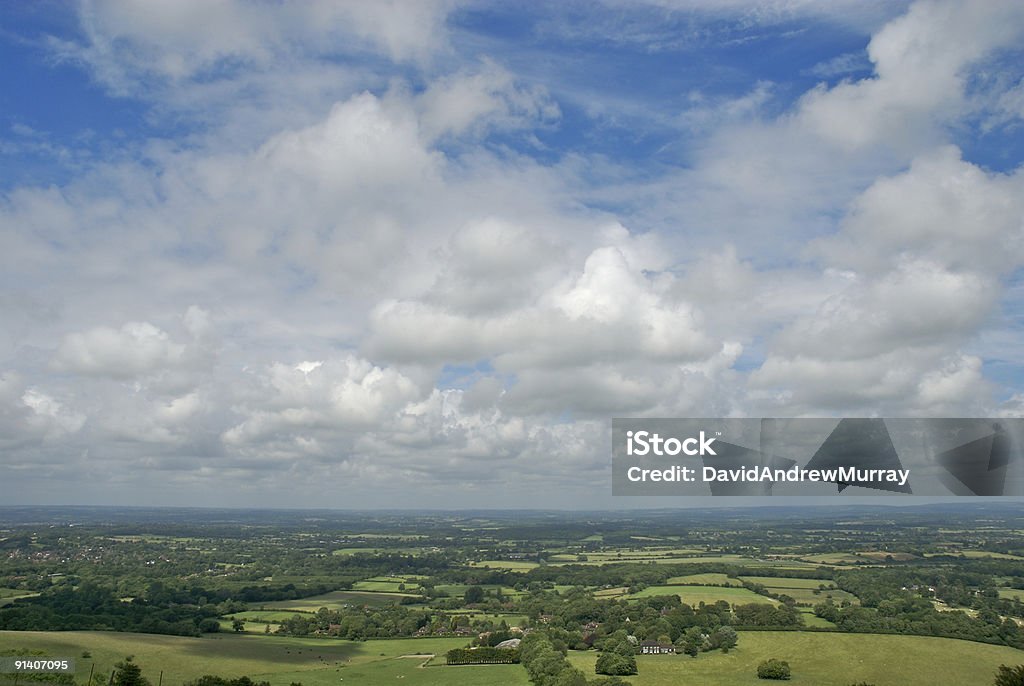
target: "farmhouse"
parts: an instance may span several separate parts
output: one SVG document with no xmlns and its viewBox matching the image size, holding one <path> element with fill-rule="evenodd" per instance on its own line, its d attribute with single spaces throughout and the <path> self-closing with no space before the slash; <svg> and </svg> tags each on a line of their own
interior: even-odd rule
<svg viewBox="0 0 1024 686">
<path fill-rule="evenodd" d="M 675 654 L 675 647 L 670 643 L 661 643 L 657 641 L 643 641 L 640 645 L 641 654 Z"/>
</svg>

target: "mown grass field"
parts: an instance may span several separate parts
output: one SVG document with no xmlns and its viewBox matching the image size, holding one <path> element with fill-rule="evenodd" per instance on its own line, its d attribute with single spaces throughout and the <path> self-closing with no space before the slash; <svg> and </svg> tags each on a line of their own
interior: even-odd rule
<svg viewBox="0 0 1024 686">
<path fill-rule="evenodd" d="M 1000 588 L 998 591 L 1000 598 L 1015 599 L 1024 602 L 1024 590 L 1004 588 Z"/>
<path fill-rule="evenodd" d="M 725 574 L 719 573 L 706 573 L 704 574 L 695 574 L 683 576 L 672 577 L 666 581 L 666 585 L 705 585 L 728 586 L 742 586 L 740 579 L 730 577 Z"/>
<path fill-rule="evenodd" d="M 845 591 L 833 588 L 825 590 L 818 590 L 820 585 L 832 586 L 833 582 L 829 580 L 780 577 L 745 576 L 740 578 L 746 581 L 763 585 L 771 592 L 791 596 L 798 604 L 813 605 L 824 601 L 830 597 L 836 604 L 846 600 L 854 604 L 859 602 L 855 596 Z"/>
<path fill-rule="evenodd" d="M 434 590 L 446 592 L 450 597 L 456 597 L 463 596 L 467 589 L 471 588 L 471 584 L 438 584 Z M 523 592 L 507 586 L 501 587 L 502 595 L 509 597 L 517 597 L 523 595 Z M 488 592 L 494 592 L 500 587 L 497 585 L 482 584 L 481 588 Z"/>
<path fill-rule="evenodd" d="M 1024 651 L 950 639 L 888 635 L 781 632 L 740 632 L 738 647 L 728 653 L 704 653 L 695 659 L 682 655 L 637 656 L 639 675 L 628 678 L 636 686 L 676 686 L 680 684 L 699 684 L 703 686 L 763 686 L 768 683 L 756 677 L 757 663 L 772 657 L 787 660 L 791 666 L 794 678 L 783 683 L 795 686 L 844 686 L 863 681 L 881 686 L 988 686 L 999 664 L 1024 664 Z M 569 660 L 589 675 L 593 674 L 597 653 L 579 653 L 570 651 Z"/>
<path fill-rule="evenodd" d="M 832 628 L 836 626 L 834 623 L 816 616 L 810 608 L 803 608 L 800 609 L 805 625 L 809 627 L 815 627 Z"/>
<path fill-rule="evenodd" d="M 498 570 L 521 571 L 528 571 L 539 566 L 536 562 L 513 560 L 482 560 L 477 562 L 471 562 L 468 566 L 473 567 L 486 568 Z"/>
<path fill-rule="evenodd" d="M 466 616 L 471 621 L 487 619 L 497 622 L 504 621 L 510 626 L 519 626 L 520 623 L 528 619 L 527 615 L 522 614 L 494 613 L 483 612 L 476 610 L 459 609 L 446 612 L 450 615 Z"/>
<path fill-rule="evenodd" d="M 307 686 L 336 686 L 340 683 L 375 685 L 398 683 L 419 686 L 527 686 L 526 671 L 519 665 L 447 667 L 438 658 L 425 667 L 426 654 L 442 655 L 446 650 L 466 644 L 464 639 L 403 639 L 357 642 L 264 636 L 224 635 L 198 639 L 180 637 L 104 632 L 0 632 L 0 644 L 6 649 L 44 650 L 50 657 L 75 657 L 81 682 L 95 663 L 97 673 L 108 674 L 115 662 L 130 654 L 154 682 L 162 670 L 164 684 L 174 686 L 207 673 L 231 677 L 245 675 L 282 686 L 297 680 Z M 792 685 L 842 686 L 861 681 L 886 686 L 956 686 L 988 683 L 999 664 L 1024 664 L 1024 651 L 950 639 L 888 635 L 824 634 L 789 632 L 741 632 L 739 646 L 728 654 L 706 653 L 695 659 L 684 656 L 638 656 L 640 674 L 629 679 L 636 686 L 674 686 L 683 682 L 712 686 L 752 686 L 765 683 L 756 678 L 756 665 L 771 656 L 789 661 L 793 669 Z M 569 660 L 592 676 L 597 653 L 570 651 Z M 90 651 L 92 658 L 81 658 L 83 651 Z"/>
<path fill-rule="evenodd" d="M 821 585 L 830 586 L 835 584 L 831 580 L 817 579 L 807 579 L 788 577 L 772 577 L 750 576 L 741 576 L 741 580 L 763 585 L 767 587 L 782 588 L 793 588 L 816 589 Z"/>
<path fill-rule="evenodd" d="M 307 612 L 316 612 L 319 608 L 338 609 L 345 605 L 361 605 L 380 606 L 399 603 L 403 596 L 416 594 L 394 593 L 383 593 L 360 591 L 336 591 L 325 594 L 301 599 L 278 601 L 271 601 L 260 603 L 260 609 L 273 610 Z"/>
<path fill-rule="evenodd" d="M 383 593 L 404 593 L 415 594 L 421 590 L 417 579 L 410 579 L 391 577 L 376 577 L 352 584 L 352 589 L 358 591 L 363 591 Z"/>
<path fill-rule="evenodd" d="M 104 632 L 0 632 L 0 644 L 5 649 L 45 650 L 50 657 L 73 657 L 76 662 L 78 681 L 85 682 L 93 663 L 98 674 L 109 675 L 115 663 L 131 654 L 149 679 L 156 683 L 162 670 L 164 686 L 176 686 L 205 674 L 235 677 L 246 675 L 258 680 L 267 680 L 274 686 L 286 686 L 295 680 L 306 686 L 335 686 L 340 683 L 439 686 L 447 684 L 466 684 L 472 686 L 527 685 L 525 670 L 520 665 L 499 665 L 479 667 L 446 667 L 442 657 L 424 669 L 428 653 L 442 656 L 447 650 L 466 645 L 466 639 L 450 638 L 401 639 L 358 642 L 269 636 L 225 635 L 197 638 Z M 90 651 L 92 658 L 81 658 L 83 651 Z"/>
<path fill-rule="evenodd" d="M 227 620 L 237 619 L 241 619 L 248 622 L 269 623 L 279 623 L 285 619 L 289 619 L 295 615 L 297 611 L 258 610 L 249 610 L 224 616 Z"/>
<path fill-rule="evenodd" d="M 855 553 L 845 552 L 836 552 L 834 553 L 824 553 L 800 556 L 800 559 L 823 564 L 851 564 L 873 562 L 868 558 Z"/>
<path fill-rule="evenodd" d="M 10 603 L 19 598 L 36 596 L 40 594 L 34 592 L 8 588 L 0 588 L 0 608 Z"/>
<path fill-rule="evenodd" d="M 1004 560 L 1024 560 L 1021 556 L 996 552 L 973 550 L 966 550 L 961 553 L 964 557 L 971 559 L 988 558 Z"/>
<path fill-rule="evenodd" d="M 830 598 L 834 603 L 838 604 L 844 601 L 848 601 L 853 604 L 859 604 L 859 600 L 853 595 L 842 590 L 834 589 L 817 592 L 811 589 L 806 589 L 779 587 L 767 587 L 770 592 L 787 595 L 793 598 L 798 604 L 807 605 L 815 605 L 824 601 Z"/>
<path fill-rule="evenodd" d="M 665 586 L 652 586 L 627 597 L 638 598 L 666 595 L 678 595 L 684 603 L 695 606 L 702 602 L 710 605 L 722 599 L 731 604 L 745 604 L 754 603 L 777 604 L 777 601 L 764 597 L 744 588 L 717 586 L 663 585 Z"/>
<path fill-rule="evenodd" d="M 563 566 L 573 564 L 592 566 L 599 566 L 613 564 L 691 564 L 708 563 L 731 564 L 757 568 L 796 569 L 813 569 L 816 565 L 794 559 L 772 560 L 763 560 L 732 554 L 712 554 L 700 556 L 668 556 L 664 552 L 651 551 L 645 552 L 601 553 L 586 553 L 587 560 L 583 562 L 575 562 L 575 556 L 564 556 L 573 558 L 572 560 L 562 559 L 555 559 L 563 556 L 555 556 L 550 563 L 553 566 Z"/>
<path fill-rule="evenodd" d="M 397 554 L 417 556 L 424 555 L 433 552 L 439 552 L 439 548 L 424 547 L 416 546 L 408 546 L 404 547 L 349 547 L 339 548 L 332 551 L 333 555 L 343 556 L 361 554 L 367 554 L 371 555 L 382 554 Z"/>
</svg>

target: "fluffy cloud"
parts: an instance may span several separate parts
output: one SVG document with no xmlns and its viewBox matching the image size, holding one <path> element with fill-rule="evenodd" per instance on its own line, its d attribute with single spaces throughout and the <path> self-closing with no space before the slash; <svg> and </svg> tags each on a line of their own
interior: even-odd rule
<svg viewBox="0 0 1024 686">
<path fill-rule="evenodd" d="M 991 173 L 961 159 L 960 151 L 952 146 L 943 146 L 915 158 L 906 171 L 889 177 L 880 178 L 855 200 L 839 235 L 819 242 L 820 251 L 831 263 L 873 271 L 888 268 L 912 255 L 920 259 L 930 259 L 954 269 L 976 270 L 989 277 L 994 277 L 1020 264 L 1024 258 L 1024 175 L 1019 169 L 1011 174 Z"/>
<path fill-rule="evenodd" d="M 1012 0 L 1000 0 L 982 5 L 952 1 L 923 2 L 915 4 L 905 15 L 890 22 L 873 36 L 867 51 L 876 72 L 872 78 L 841 84 L 831 89 L 818 88 L 804 96 L 798 115 L 800 122 L 825 139 L 845 148 L 859 148 L 882 142 L 891 146 L 911 145 L 934 133 L 932 127 L 948 123 L 959 113 L 963 103 L 966 68 L 993 50 L 1012 45 L 1021 37 L 1024 20 L 1024 7 Z"/>
<path fill-rule="evenodd" d="M 83 332 L 70 333 L 64 337 L 54 354 L 50 364 L 58 371 L 91 376 L 125 380 L 201 367 L 209 362 L 211 325 L 208 312 L 192 305 L 180 320 L 189 338 L 184 342 L 175 342 L 167 332 L 148 322 L 129 322 L 116 329 L 108 326 L 98 326 Z"/>
<path fill-rule="evenodd" d="M 766 410 L 784 408 L 795 415 L 816 416 L 840 413 L 849 415 L 874 414 L 881 416 L 959 416 L 965 407 L 978 406 L 986 402 L 989 394 L 988 383 L 981 374 L 980 360 L 973 356 L 961 354 L 950 355 L 938 347 L 908 347 L 867 357 L 844 360 L 799 355 L 790 357 L 770 357 L 751 377 L 754 400 L 760 402 Z"/>
<path fill-rule="evenodd" d="M 14 371 L 0 372 L 0 427 L 3 435 L 0 444 L 7 451 L 14 451 L 45 442 L 58 442 L 82 429 L 86 419 L 83 415 L 69 408 L 44 391 L 26 385 L 22 375 Z"/>
<path fill-rule="evenodd" d="M 119 378 L 128 378 L 152 372 L 165 367 L 179 365 L 184 356 L 185 346 L 171 341 L 167 333 L 146 322 L 131 322 L 118 329 L 98 327 L 85 332 L 68 335 L 57 350 L 54 362 L 55 369 L 83 374 L 103 375 Z"/>
<path fill-rule="evenodd" d="M 257 381 L 263 390 L 256 399 L 258 406 L 247 411 L 247 418 L 224 433 L 223 440 L 229 445 L 238 446 L 298 431 L 316 432 L 365 428 L 390 421 L 399 409 L 419 395 L 419 390 L 414 382 L 393 369 L 382 369 L 354 356 L 313 365 L 301 363 L 293 368 L 276 362 Z"/>
<path fill-rule="evenodd" d="M 490 310 L 473 315 L 451 310 L 443 302 L 395 301 L 383 304 L 374 311 L 367 348 L 371 354 L 400 361 L 434 359 L 438 361 L 470 362 L 480 359 L 492 359 L 497 369 L 511 373 L 531 368 L 584 367 L 592 364 L 650 359 L 676 363 L 705 359 L 722 347 L 702 333 L 699 314 L 690 304 L 665 298 L 666 281 L 660 282 L 644 273 L 643 264 L 631 264 L 627 254 L 618 246 L 604 246 L 592 251 L 576 274 L 568 275 L 528 300 L 513 310 Z"/>
<path fill-rule="evenodd" d="M 777 401 L 792 402 L 809 412 L 818 400 L 826 406 L 897 407 L 904 412 L 951 412 L 957 403 L 979 402 L 990 389 L 982 374 L 980 359 L 963 351 L 973 336 L 990 322 L 1000 303 L 1003 274 L 1022 265 L 1021 241 L 1024 224 L 1020 174 L 990 174 L 960 159 L 959 150 L 946 146 L 917 158 L 904 173 L 879 179 L 855 199 L 839 234 L 820 240 L 813 252 L 848 270 L 847 286 L 806 314 L 796 318 L 774 336 L 770 355 L 751 377 L 752 387 L 783 389 Z"/>
</svg>

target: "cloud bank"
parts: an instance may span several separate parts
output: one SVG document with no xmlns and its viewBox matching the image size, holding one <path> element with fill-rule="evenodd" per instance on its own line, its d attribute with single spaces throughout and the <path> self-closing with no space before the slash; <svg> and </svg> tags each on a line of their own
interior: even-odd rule
<svg viewBox="0 0 1024 686">
<path fill-rule="evenodd" d="M 1024 16 L 1019 2 L 916 2 L 908 6 L 663 3 L 595 6 L 586 36 L 548 15 L 511 20 L 492 6 L 449 2 L 157 3 L 94 2 L 76 6 L 72 31 L 47 33 L 36 57 L 100 91 L 110 103 L 131 102 L 149 117 L 148 126 L 118 133 L 118 152 L 85 141 L 73 167 L 52 161 L 53 183 L 7 182 L 0 198 L 0 252 L 6 284 L 0 300 L 0 458 L 3 501 L 364 507 L 537 506 L 609 506 L 609 419 L 616 416 L 992 415 L 1013 410 L 1022 394 L 1019 272 L 1024 261 L 1024 150 L 997 145 L 1021 126 L 1019 46 Z M 692 86 L 676 112 L 665 112 L 661 93 L 627 84 L 586 91 L 543 60 L 583 60 L 573 44 L 599 43 L 645 80 L 647 59 L 690 60 L 733 90 Z M 753 59 L 740 70 L 724 65 L 736 39 L 781 46 L 815 29 L 860 42 L 762 73 Z M 652 11 L 699 30 L 678 43 L 644 30 Z M 532 55 L 528 65 L 509 49 L 508 31 L 530 25 L 514 42 Z M 608 36 L 608 12 L 619 12 L 632 31 Z"/>
</svg>

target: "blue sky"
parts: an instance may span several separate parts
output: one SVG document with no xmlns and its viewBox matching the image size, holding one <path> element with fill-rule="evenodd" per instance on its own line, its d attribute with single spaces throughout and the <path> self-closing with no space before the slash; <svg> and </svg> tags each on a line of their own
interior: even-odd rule
<svg viewBox="0 0 1024 686">
<path fill-rule="evenodd" d="M 11 4 L 0 11 L 0 245 L 4 284 L 0 300 L 0 457 L 4 502 L 106 503 L 113 483 L 119 504 L 239 505 L 270 498 L 279 506 L 617 506 L 610 495 L 609 420 L 615 416 L 1015 416 L 1024 402 L 1020 275 L 1024 260 L 1024 10 L 1019 3 L 612 0 L 541 5 L 463 0 L 164 3 L 94 0 Z"/>
</svg>

